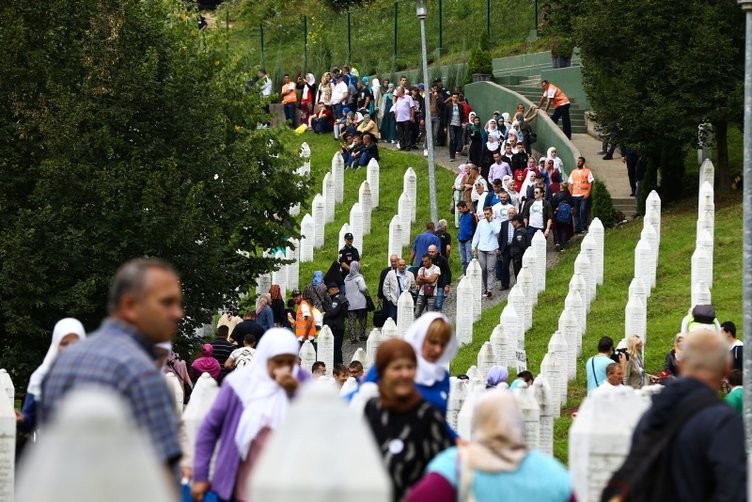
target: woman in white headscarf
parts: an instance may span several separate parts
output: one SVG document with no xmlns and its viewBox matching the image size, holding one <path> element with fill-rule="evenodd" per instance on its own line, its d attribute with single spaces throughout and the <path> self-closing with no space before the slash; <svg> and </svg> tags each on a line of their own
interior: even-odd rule
<svg viewBox="0 0 752 502">
<path fill-rule="evenodd" d="M 301 114 L 301 124 L 307 124 L 309 116 L 313 113 L 314 103 L 316 95 L 316 83 L 315 76 L 311 73 L 307 73 L 305 79 L 298 82 L 298 88 L 302 88 L 302 92 L 300 104 Z"/>
<path fill-rule="evenodd" d="M 374 77 L 371 81 L 370 85 L 373 95 L 373 103 L 375 104 L 375 108 L 374 112 L 378 114 L 378 109 L 381 102 L 381 85 L 380 81 L 378 77 Z"/>
<path fill-rule="evenodd" d="M 525 429 L 522 415 L 512 391 L 497 388 L 483 394 L 479 397 L 473 413 L 471 440 L 468 445 L 449 448 L 435 457 L 429 465 L 423 478 L 413 488 L 406 498 L 407 502 L 430 500 L 442 502 L 452 500 L 486 502 L 502 500 L 535 500 L 555 502 L 565 502 L 570 500 L 572 495 L 572 485 L 569 473 L 556 459 L 540 451 L 528 449 L 525 439 Z"/>
<path fill-rule="evenodd" d="M 526 170 L 526 176 L 521 188 L 519 192 L 523 199 L 529 198 L 527 196 L 528 191 L 528 187 L 534 186 L 536 182 L 536 172 L 533 170 Z"/>
<path fill-rule="evenodd" d="M 245 501 L 247 482 L 255 462 L 272 432 L 279 426 L 286 415 L 289 403 L 300 383 L 310 378 L 309 374 L 297 366 L 299 343 L 291 331 L 281 328 L 273 328 L 266 332 L 259 342 L 252 363 L 235 371 L 226 378 L 212 406 L 201 425 L 197 436 L 191 492 L 195 500 L 201 500 L 209 489 L 213 490 L 221 500 L 232 500 Z M 219 446 L 216 456 L 213 478 L 209 482 L 209 468 L 218 442 Z"/>
<path fill-rule="evenodd" d="M 67 347 L 86 338 L 86 332 L 81 322 L 74 318 L 63 318 L 55 324 L 50 345 L 41 365 L 33 372 L 30 378 L 25 398 L 20 412 L 16 411 L 17 428 L 24 432 L 32 432 L 36 427 L 36 406 L 42 395 L 42 383 L 56 358 Z"/>
<path fill-rule="evenodd" d="M 546 155 L 547 160 L 551 158 L 554 162 L 554 167 L 561 172 L 563 172 L 563 162 L 559 156 L 558 158 L 556 147 L 550 147 L 547 151 L 547 157 Z"/>
<path fill-rule="evenodd" d="M 485 124 L 484 129 L 488 138 L 487 141 L 490 141 L 490 137 L 493 136 L 495 139 L 497 144 L 502 136 L 502 135 L 498 129 L 496 121 L 493 119 L 491 119 Z"/>
</svg>

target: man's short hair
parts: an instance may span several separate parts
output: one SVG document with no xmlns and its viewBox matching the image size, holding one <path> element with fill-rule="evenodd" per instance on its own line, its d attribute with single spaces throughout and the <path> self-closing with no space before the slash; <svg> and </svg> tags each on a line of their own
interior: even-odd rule
<svg viewBox="0 0 752 502">
<path fill-rule="evenodd" d="M 243 339 L 245 345 L 255 346 L 257 341 L 256 340 L 255 336 L 251 333 L 247 333 L 244 337 L 244 341 Z"/>
<path fill-rule="evenodd" d="M 611 352 L 614 346 L 614 340 L 606 335 L 599 340 L 598 345 L 598 352 L 601 353 Z"/>
<path fill-rule="evenodd" d="M 465 208 L 467 207 L 467 203 L 464 201 L 460 201 L 457 203 L 457 207 L 461 207 Z"/>
<path fill-rule="evenodd" d="M 427 253 L 422 256 L 423 259 L 427 258 L 432 261 L 432 258 L 430 254 Z"/>
<path fill-rule="evenodd" d="M 522 378 L 524 381 L 529 382 L 534 380 L 534 376 L 531 372 L 527 370 L 523 370 L 517 374 L 517 378 Z"/>
<path fill-rule="evenodd" d="M 229 326 L 223 324 L 223 325 L 218 326 L 216 330 L 217 337 L 221 337 L 226 339 L 229 333 Z"/>
<path fill-rule="evenodd" d="M 118 269 L 113 278 L 110 287 L 108 297 L 108 309 L 111 314 L 115 312 L 119 309 L 120 302 L 125 295 L 139 295 L 143 293 L 146 288 L 147 277 L 148 273 L 151 269 L 160 269 L 177 276 L 175 269 L 167 262 L 157 258 L 138 258 L 129 261 L 124 264 Z"/>
<path fill-rule="evenodd" d="M 364 369 L 362 364 L 360 361 L 354 360 L 356 361 L 352 361 L 349 365 L 349 369 L 351 369 L 355 370 L 359 372 L 363 370 Z"/>
<path fill-rule="evenodd" d="M 510 220 L 521 224 L 524 224 L 524 219 L 522 215 L 518 213 L 519 214 L 515 214 Z"/>
<path fill-rule="evenodd" d="M 735 339 L 736 337 L 736 327 L 734 322 L 730 321 L 724 321 L 720 326 L 722 330 L 728 333 L 734 337 Z"/>
<path fill-rule="evenodd" d="M 347 372 L 347 367 L 346 367 L 342 364 L 338 364 L 333 366 L 333 375 L 339 375 L 346 374 Z"/>
<path fill-rule="evenodd" d="M 315 362 L 314 362 L 311 369 L 312 373 L 314 373 L 320 368 L 325 368 L 325 363 L 321 361 L 317 361 Z"/>
<path fill-rule="evenodd" d="M 484 206 L 483 209 L 484 213 L 485 211 L 489 211 L 493 212 L 493 208 L 490 206 Z"/>
<path fill-rule="evenodd" d="M 743 374 L 741 370 L 735 369 L 729 373 L 727 380 L 730 386 L 734 387 L 743 385 Z"/>
<path fill-rule="evenodd" d="M 583 156 L 579 156 L 578 159 L 578 160 L 582 160 L 584 164 L 586 161 L 586 160 Z"/>
<path fill-rule="evenodd" d="M 435 228 L 434 222 L 430 221 L 428 222 L 427 222 L 425 226 L 426 230 L 434 230 Z"/>
<path fill-rule="evenodd" d="M 606 375 L 609 376 L 613 374 L 617 369 L 619 365 L 616 363 L 610 363 L 606 368 Z"/>
</svg>

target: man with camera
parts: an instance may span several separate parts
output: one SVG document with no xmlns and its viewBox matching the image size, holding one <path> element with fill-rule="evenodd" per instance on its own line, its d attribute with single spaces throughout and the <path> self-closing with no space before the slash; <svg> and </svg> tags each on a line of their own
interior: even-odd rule
<svg viewBox="0 0 752 502">
<path fill-rule="evenodd" d="M 608 366 L 615 362 L 624 367 L 627 361 L 627 357 L 624 351 L 620 351 L 614 352 L 614 342 L 610 337 L 604 336 L 599 340 L 598 347 L 598 353 L 587 360 L 586 364 L 587 386 L 587 394 L 589 397 L 594 390 L 608 380 L 607 371 Z"/>
</svg>

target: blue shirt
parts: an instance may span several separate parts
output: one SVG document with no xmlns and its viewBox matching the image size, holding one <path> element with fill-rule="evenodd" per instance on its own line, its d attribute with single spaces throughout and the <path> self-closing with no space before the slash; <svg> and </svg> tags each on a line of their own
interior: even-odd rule
<svg viewBox="0 0 752 502">
<path fill-rule="evenodd" d="M 587 395 L 590 395 L 593 390 L 604 383 L 607 379 L 606 370 L 607 366 L 614 362 L 610 357 L 602 354 L 598 354 L 588 359 L 586 363 L 587 389 Z"/>
<path fill-rule="evenodd" d="M 162 373 L 157 367 L 151 350 L 152 346 L 136 328 L 124 322 L 109 318 L 104 321 L 99 330 L 92 334 L 86 339 L 69 347 L 58 356 L 42 384 L 42 395 L 39 408 L 41 424 L 49 423 L 53 418 L 57 408 L 68 392 L 74 389 L 92 385 L 107 388 L 120 396 L 130 408 L 132 420 L 148 435 L 158 457 L 165 463 L 175 467 L 182 454 L 178 437 L 178 420 L 174 399 L 169 391 Z"/>
<path fill-rule="evenodd" d="M 430 230 L 426 230 L 426 231 L 416 236 L 412 249 L 416 254 L 416 261 L 412 263 L 416 265 L 420 263 L 424 255 L 428 253 L 428 247 L 431 245 L 435 245 L 439 251 L 441 248 L 441 243 L 438 237 Z"/>
<path fill-rule="evenodd" d="M 494 472 L 474 471 L 472 479 L 472 493 L 476 502 L 507 501 L 531 501 L 566 502 L 570 499 L 572 491 L 570 474 L 555 458 L 538 451 L 530 450 L 514 471 Z M 427 472 L 435 472 L 447 480 L 454 488 L 458 489 L 461 466 L 457 460 L 457 447 L 452 447 L 436 455 L 427 468 Z"/>
</svg>

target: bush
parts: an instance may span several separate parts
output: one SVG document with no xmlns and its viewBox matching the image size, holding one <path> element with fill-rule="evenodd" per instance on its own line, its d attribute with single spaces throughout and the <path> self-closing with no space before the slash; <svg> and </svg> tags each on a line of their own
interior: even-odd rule
<svg viewBox="0 0 752 502">
<path fill-rule="evenodd" d="M 616 211 L 614 207 L 612 199 L 608 190 L 603 182 L 599 180 L 595 180 L 593 188 L 592 198 L 593 202 L 592 209 L 592 214 L 593 218 L 598 217 L 606 228 L 614 227 L 617 222 L 617 218 Z"/>
</svg>

